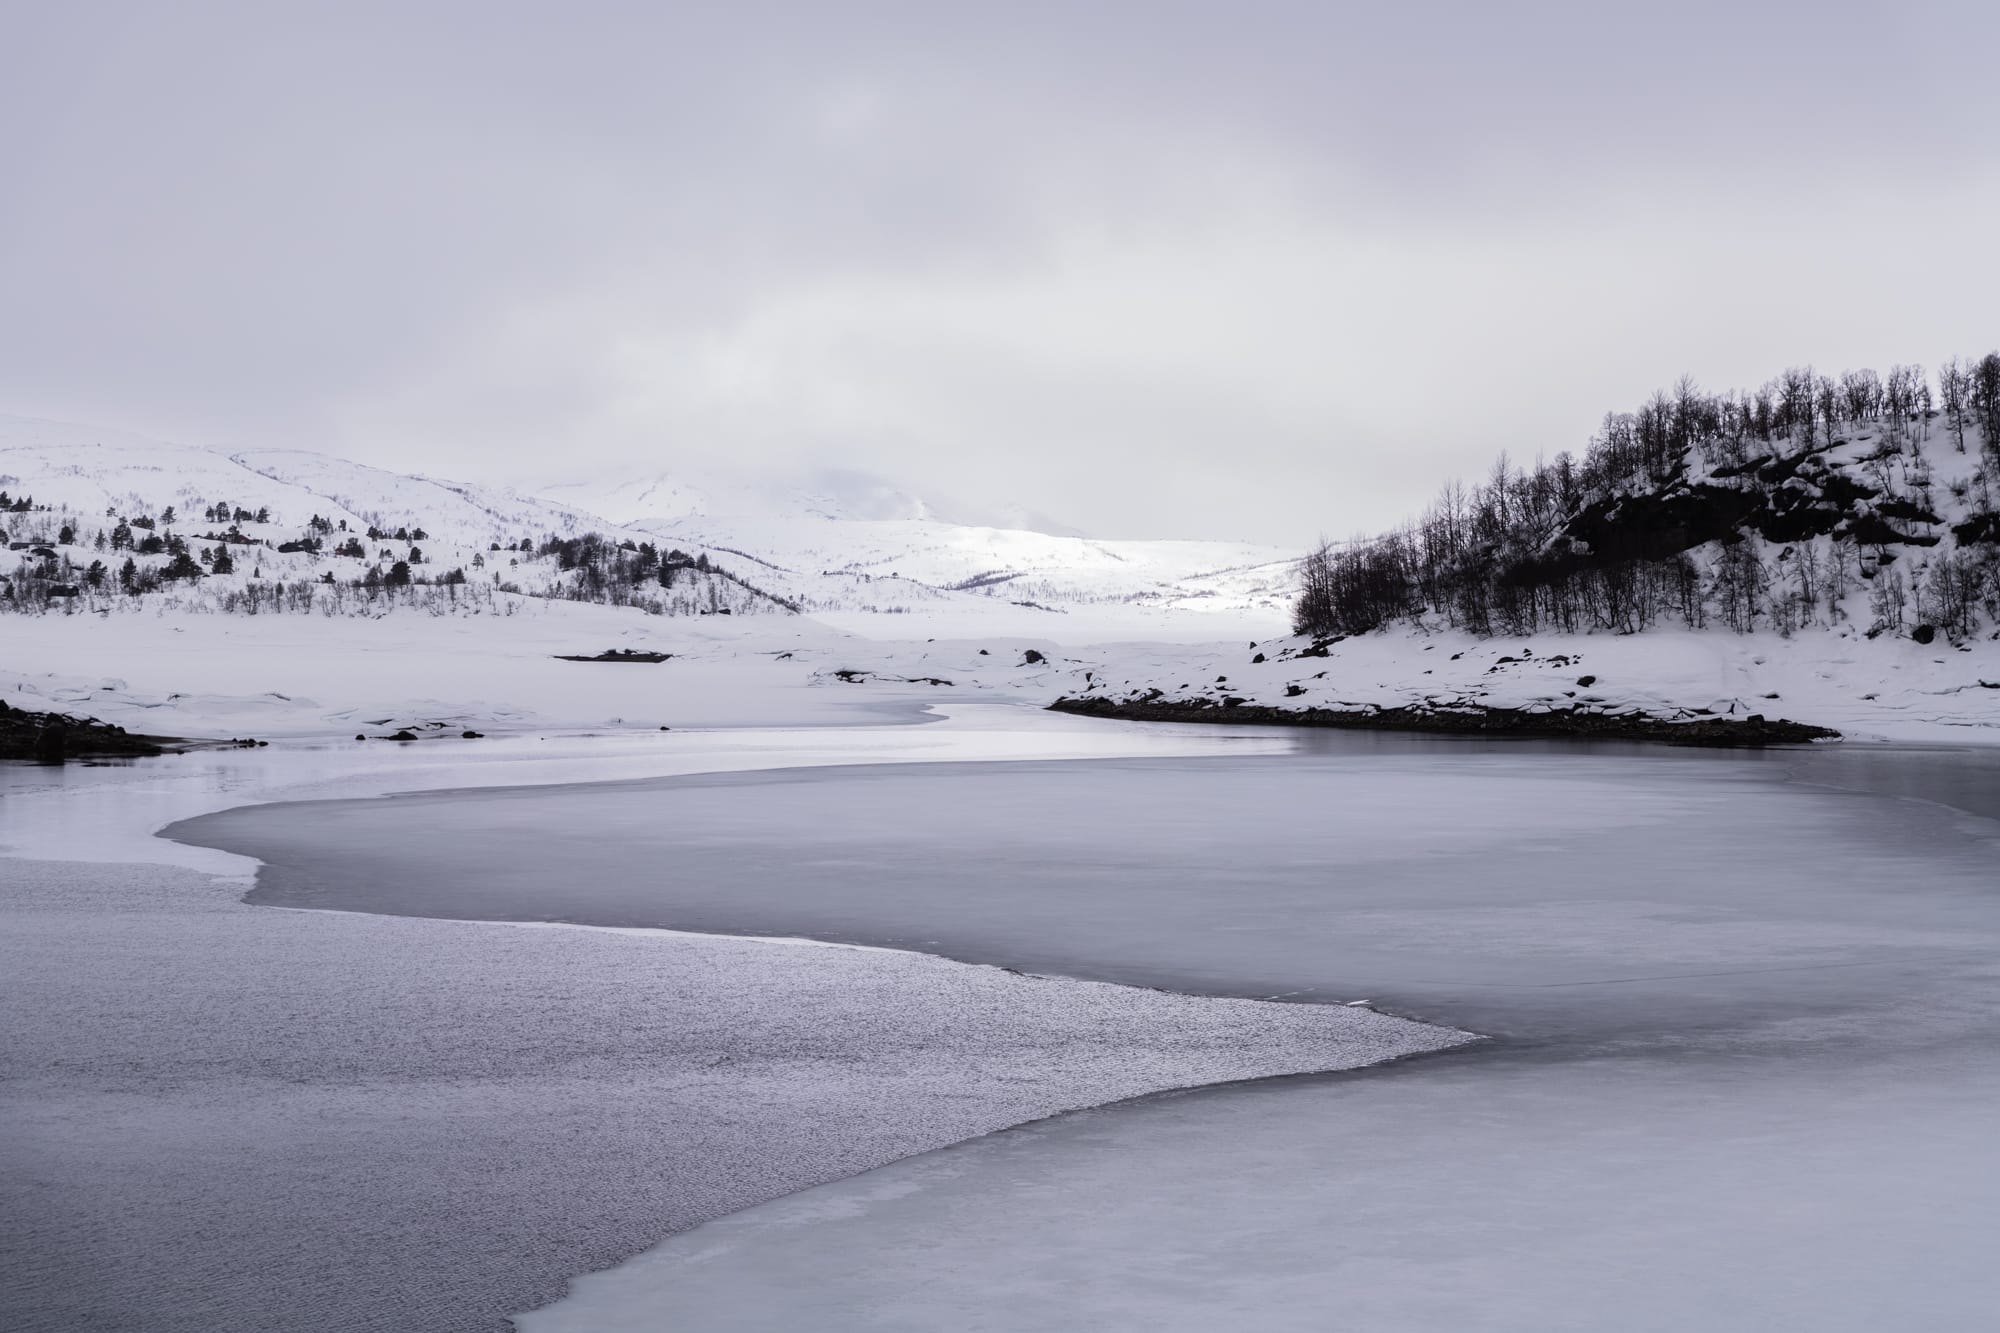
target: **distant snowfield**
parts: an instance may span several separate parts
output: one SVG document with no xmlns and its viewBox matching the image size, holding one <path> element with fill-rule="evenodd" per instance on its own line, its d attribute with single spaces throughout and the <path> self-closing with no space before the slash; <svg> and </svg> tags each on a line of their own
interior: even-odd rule
<svg viewBox="0 0 2000 1333">
<path fill-rule="evenodd" d="M 851 719 L 856 704 L 914 720 L 931 704 L 978 702 L 1034 705 L 1089 692 L 1119 699 L 1159 688 L 1169 698 L 1239 699 L 1281 707 L 1354 707 L 1452 701 L 1525 709 L 1572 707 L 1783 717 L 1838 728 L 1848 739 L 1981 744 L 2000 742 L 2000 643 L 1984 640 L 1961 647 L 1830 632 L 1783 637 L 1711 631 L 1479 640 L 1453 633 L 1384 632 L 1330 645 L 1326 657 L 1301 657 L 1279 622 L 1219 643 L 1207 618 L 1134 623 L 1130 612 L 1068 622 L 1061 637 L 969 615 L 660 618 L 576 603 L 539 603 L 513 617 L 148 615 L 8 617 L 1 621 L 0 698 L 16 706 L 91 715 L 152 735 L 331 742 L 411 727 L 454 743 L 466 728 L 493 735 L 538 731 L 651 732 L 663 727 L 812 725 Z M 617 648 L 673 653 L 660 664 L 577 663 L 556 658 Z"/>
</svg>

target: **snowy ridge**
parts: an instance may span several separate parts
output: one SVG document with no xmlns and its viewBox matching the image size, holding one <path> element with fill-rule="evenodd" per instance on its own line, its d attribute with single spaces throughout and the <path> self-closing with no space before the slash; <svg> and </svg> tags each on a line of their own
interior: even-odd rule
<svg viewBox="0 0 2000 1333">
<path fill-rule="evenodd" d="M 505 489 L 396 473 L 305 451 L 270 450 L 239 452 L 231 459 L 253 472 L 316 497 L 324 497 L 371 524 L 386 528 L 420 525 L 461 545 L 477 545 L 518 534 L 573 536 L 592 531 L 624 536 L 622 529 L 595 515 L 545 500 L 523 497 Z"/>
<path fill-rule="evenodd" d="M 1242 543 L 1191 541 L 1116 541 L 945 521 L 928 503 L 863 474 L 823 474 L 806 488 L 699 485 L 664 475 L 606 487 L 567 484 L 533 495 L 504 487 L 397 473 L 315 453 L 281 449 L 213 450 L 80 425 L 0 417 L 0 488 L 33 500 L 33 510 L 0 519 L 11 541 L 46 548 L 49 562 L 0 570 L 24 586 L 93 589 L 85 582 L 97 539 L 121 518 L 157 517 L 173 506 L 183 540 L 208 561 L 206 513 L 216 504 L 268 515 L 268 522 L 241 528 L 260 547 L 251 566 L 212 581 L 190 575 L 174 592 L 180 604 L 221 603 L 223 591 L 259 579 L 356 581 L 408 553 L 369 539 L 365 558 L 331 554 L 349 533 L 414 531 L 433 572 L 461 570 L 472 583 L 544 596 L 561 587 L 560 570 L 542 570 L 520 553 L 522 544 L 599 534 L 612 546 L 678 551 L 724 570 L 779 605 L 817 613 L 872 615 L 943 611 L 966 618 L 1056 616 L 1081 607 L 1118 606 L 1155 618 L 1193 610 L 1280 623 L 1293 590 L 1295 559 L 1288 551 Z M 283 555 L 274 548 L 300 538 L 314 517 L 327 524 L 325 550 Z M 706 609 L 750 609 L 725 588 Z M 56 541 L 64 527 L 75 534 L 69 550 Z"/>
</svg>

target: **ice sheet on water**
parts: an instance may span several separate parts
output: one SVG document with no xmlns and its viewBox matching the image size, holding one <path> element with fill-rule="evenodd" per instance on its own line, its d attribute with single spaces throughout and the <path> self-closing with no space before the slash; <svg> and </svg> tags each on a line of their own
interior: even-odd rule
<svg viewBox="0 0 2000 1333">
<path fill-rule="evenodd" d="M 1551 1064 L 1472 1056 L 1349 1081 L 1208 1091 L 1036 1125 L 781 1200 L 688 1233 L 612 1272 L 580 1279 L 568 1301 L 518 1320 L 523 1333 L 688 1333 L 787 1328 L 913 1333 L 942 1329 L 1306 1333 L 1346 1328 L 1380 1333 L 1599 1333 L 1603 1330 L 1864 1333 L 1895 1327 L 1966 1333 L 1988 1329 L 2000 1298 L 1989 1246 L 2000 1219 L 2000 1161 L 1988 1121 L 2000 1081 L 1990 1063 L 1969 1071 L 1931 1052 L 1852 1068 L 1833 1060 L 1766 1079 L 1757 1069 L 1626 1061 Z"/>
<path fill-rule="evenodd" d="M 1283 853 L 1368 873 L 1334 874 L 1319 903 L 1260 918 L 1257 899 L 1283 893 L 1273 862 L 1245 868 L 1238 847 L 1203 864 L 1239 868 L 1233 913 L 1188 916 L 1201 900 L 1167 894 L 1150 914 L 1125 903 L 1121 933 L 1073 911 L 1068 939 L 1130 968 L 1279 962 L 1308 976 L 1313 955 L 1337 971 L 1361 964 L 1405 1004 L 1517 1036 L 1485 1048 L 1356 1076 L 1191 1094 L 1034 1125 L 762 1206 L 671 1240 L 520 1321 L 525 1333 L 627 1333 L 797 1327 L 840 1330 L 1368 1330 L 1383 1333 L 1838 1330 L 1985 1330 L 2000 1300 L 1989 1240 L 2000 1228 L 2000 1146 L 1988 1124 L 2000 1081 L 2000 900 L 1992 891 L 1995 824 L 1937 807 L 1770 781 L 1793 765 L 1708 758 L 1532 762 L 1518 756 L 1432 769 L 1423 784 L 1393 761 L 1330 777 L 1291 773 L 1295 803 L 1336 826 L 1320 843 L 1296 833 Z M 1858 773 L 1807 765 L 1813 777 L 1896 792 L 1879 753 Z M 1237 771 L 1205 792 L 1222 806 L 1257 784 Z M 1398 800 L 1428 794 L 1445 809 L 1394 818 Z M 1172 782 L 1133 767 L 1140 791 L 1157 804 Z M 1429 821 L 1453 825 L 1461 845 L 1434 845 Z M 1156 854 L 1187 850 L 1170 832 Z"/>
</svg>

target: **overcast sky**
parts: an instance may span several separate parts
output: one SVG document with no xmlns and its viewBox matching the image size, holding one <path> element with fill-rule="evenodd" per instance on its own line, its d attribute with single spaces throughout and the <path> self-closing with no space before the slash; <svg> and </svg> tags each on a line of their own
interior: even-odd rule
<svg viewBox="0 0 2000 1333">
<path fill-rule="evenodd" d="M 2000 344 L 2000 4 L 1419 3 L 547 4 L 0 3 L 0 411 L 98 422 L 205 444 L 310 447 L 399 468 L 487 478 L 841 465 L 976 503 L 1022 503 L 1104 536 L 1232 536 L 1295 543 L 1394 522 L 1505 447 L 1521 457 L 1582 445 L 1601 416 L 1688 372 L 1712 388 L 1753 384 L 1796 362 L 1831 370 L 1982 352 Z"/>
</svg>

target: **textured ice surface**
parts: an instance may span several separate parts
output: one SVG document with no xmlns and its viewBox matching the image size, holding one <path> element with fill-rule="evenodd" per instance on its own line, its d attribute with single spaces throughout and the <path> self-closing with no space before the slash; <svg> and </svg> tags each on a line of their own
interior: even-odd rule
<svg viewBox="0 0 2000 1333">
<path fill-rule="evenodd" d="M 1178 1083 L 1343 1064 L 1403 1049 L 1377 1042 L 1389 1031 L 1439 1033 L 1275 1006 L 1217 1009 L 1158 994 L 1027 980 L 908 955 L 252 910 L 215 882 L 171 867 L 115 864 L 168 856 L 187 869 L 243 873 L 252 861 L 148 837 L 162 822 L 258 800 L 841 762 L 1285 749 L 1284 738 L 1162 728 L 1143 735 L 1036 713 L 973 707 L 937 724 L 739 731 L 209 752 L 104 767 L 0 765 L 0 844 L 19 854 L 88 858 L 92 865 L 0 861 L 0 1100 L 6 1189 L 0 1320 L 8 1328 L 478 1328 L 557 1292 L 564 1277 L 626 1256 L 675 1228 L 758 1199 L 1031 1116 Z"/>
<path fill-rule="evenodd" d="M 1193 999 L 1125 987 L 1027 977 L 906 953 L 248 908 L 206 878 L 174 868 L 0 861 L 0 1163 L 1 1325 L 11 1330 L 435 1330 L 499 1328 L 504 1313 L 557 1296 L 566 1277 L 623 1259 L 666 1233 L 782 1193 L 1063 1109 L 1194 1083 L 1344 1067 L 1451 1044 L 1454 1034 L 1363 1011 Z"/>
</svg>

